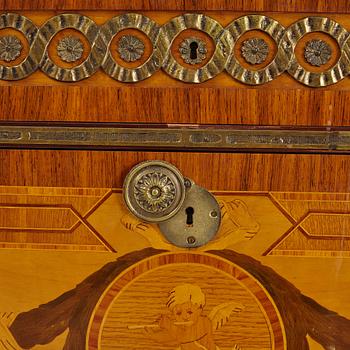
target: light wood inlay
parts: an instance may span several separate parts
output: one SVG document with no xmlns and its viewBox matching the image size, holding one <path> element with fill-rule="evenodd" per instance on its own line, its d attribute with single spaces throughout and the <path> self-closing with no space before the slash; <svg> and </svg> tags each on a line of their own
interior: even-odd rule
<svg viewBox="0 0 350 350">
<path fill-rule="evenodd" d="M 127 327 L 136 324 L 155 324 L 158 316 L 167 311 L 165 306 L 168 294 L 175 286 L 187 283 L 200 286 L 207 300 L 201 317 L 208 318 L 209 311 L 219 304 L 234 301 L 243 305 L 244 310 L 233 315 L 224 326 L 214 333 L 215 344 L 225 347 L 233 347 L 234 342 L 247 349 L 284 349 L 284 331 L 279 322 L 279 315 L 270 299 L 265 292 L 253 278 L 240 269 L 221 260 L 208 256 L 183 253 L 179 254 L 159 256 L 137 265 L 111 283 L 109 288 L 97 306 L 90 327 L 86 349 L 124 349 L 128 347 L 132 349 L 173 349 L 173 347 L 158 343 L 147 337 L 144 332 Z"/>
</svg>

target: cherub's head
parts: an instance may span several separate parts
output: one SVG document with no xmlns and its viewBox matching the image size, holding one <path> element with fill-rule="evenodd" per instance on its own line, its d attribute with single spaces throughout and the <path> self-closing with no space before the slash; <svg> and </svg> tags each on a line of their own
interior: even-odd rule
<svg viewBox="0 0 350 350">
<path fill-rule="evenodd" d="M 188 284 L 185 284 L 177 286 L 170 291 L 168 300 L 166 305 L 169 309 L 175 318 L 175 322 L 190 322 L 193 324 L 197 322 L 202 312 L 205 305 L 205 296 L 199 286 Z"/>
</svg>

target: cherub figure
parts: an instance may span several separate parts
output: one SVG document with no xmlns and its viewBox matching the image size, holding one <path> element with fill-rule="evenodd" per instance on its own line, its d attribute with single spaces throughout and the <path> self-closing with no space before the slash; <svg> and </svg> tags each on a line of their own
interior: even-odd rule
<svg viewBox="0 0 350 350">
<path fill-rule="evenodd" d="M 213 249 L 226 249 L 227 247 L 240 242 L 251 240 L 260 231 L 260 225 L 254 218 L 249 211 L 247 206 L 243 201 L 236 199 L 228 202 L 223 200 L 219 201 L 219 203 L 221 210 L 222 220 L 220 232 L 212 241 L 208 243 L 207 248 L 208 250 Z"/>
<path fill-rule="evenodd" d="M 200 287 L 196 285 L 188 284 L 184 284 L 178 286 L 171 290 L 166 304 L 167 312 L 160 317 L 157 324 L 143 327 L 146 335 L 155 341 L 164 345 L 173 346 L 178 350 L 219 350 L 219 348 L 215 343 L 213 333 L 227 323 L 231 314 L 240 312 L 245 308 L 241 304 L 234 302 L 225 303 L 216 307 L 210 312 L 208 316 L 204 315 L 203 312 L 205 305 L 205 296 Z M 239 346 L 235 345 L 233 350 L 240 350 Z"/>
</svg>

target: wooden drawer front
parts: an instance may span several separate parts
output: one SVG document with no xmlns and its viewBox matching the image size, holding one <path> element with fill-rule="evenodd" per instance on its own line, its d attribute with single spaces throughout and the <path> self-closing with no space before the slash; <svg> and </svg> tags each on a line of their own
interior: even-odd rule
<svg viewBox="0 0 350 350">
<path fill-rule="evenodd" d="M 349 99 L 350 39 L 349 4 L 346 0 L 287 2 L 265 0 L 239 1 L 208 0 L 186 1 L 115 1 L 45 0 L 29 1 L 7 0 L 0 4 L 0 349 L 97 350 L 350 350 L 350 189 L 350 106 Z M 166 239 L 161 225 L 139 219 L 130 212 L 123 197 L 123 182 L 130 170 L 139 163 L 153 160 L 170 163 L 179 170 L 180 187 L 173 186 L 159 171 L 137 183 L 143 201 L 161 201 L 157 196 L 183 190 L 185 201 L 191 188 L 205 188 L 216 207 L 205 216 L 195 205 L 177 208 L 189 220 L 175 228 L 190 246 L 197 236 L 188 234 L 213 218 L 222 224 L 213 238 L 203 246 L 187 248 L 176 246 Z"/>
</svg>

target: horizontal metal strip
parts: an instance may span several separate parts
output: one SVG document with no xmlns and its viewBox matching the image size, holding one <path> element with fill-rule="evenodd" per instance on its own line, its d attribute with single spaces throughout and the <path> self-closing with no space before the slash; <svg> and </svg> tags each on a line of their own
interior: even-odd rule
<svg viewBox="0 0 350 350">
<path fill-rule="evenodd" d="M 314 129 L 280 129 L 264 127 L 255 127 L 172 125 L 127 125 L 115 124 L 115 126 L 93 125 L 74 125 L 70 124 L 64 125 L 42 126 L 22 125 L 0 125 L 0 148 L 85 149 L 108 149 L 115 150 L 126 149 L 193 151 L 211 151 L 220 152 L 255 151 L 290 152 L 294 153 L 303 152 L 313 152 L 350 153 L 350 128 Z"/>
</svg>

